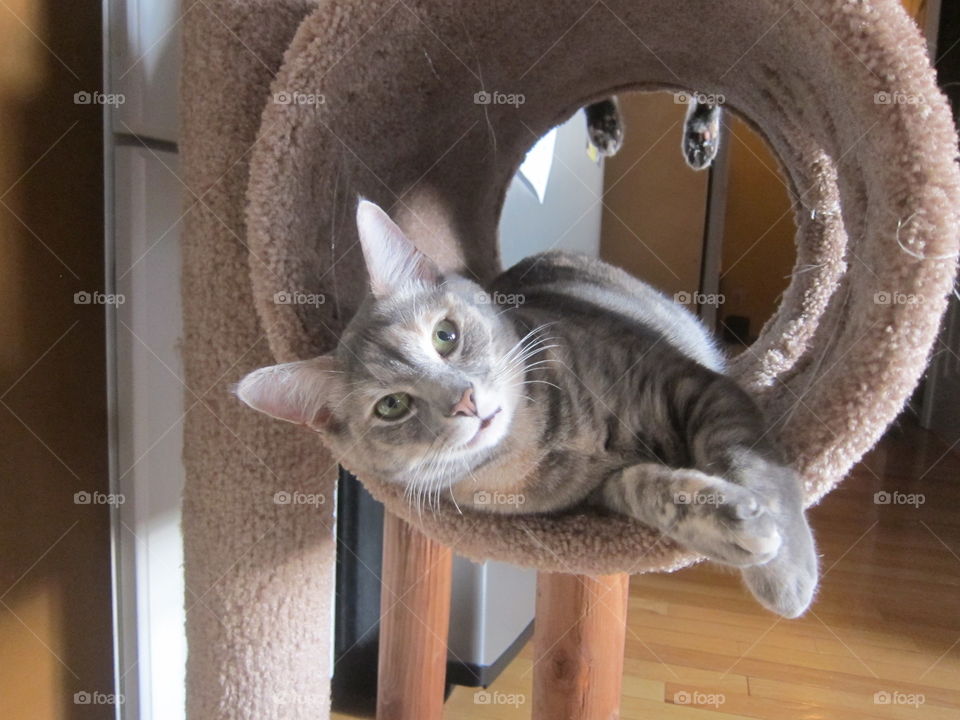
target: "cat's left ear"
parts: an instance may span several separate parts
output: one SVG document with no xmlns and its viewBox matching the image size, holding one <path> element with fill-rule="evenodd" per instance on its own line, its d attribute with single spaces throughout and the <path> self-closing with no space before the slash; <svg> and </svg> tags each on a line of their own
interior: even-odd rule
<svg viewBox="0 0 960 720">
<path fill-rule="evenodd" d="M 272 417 L 296 424 L 306 425 L 317 431 L 325 431 L 332 418 L 332 408 L 339 402 L 341 385 L 336 359 L 331 356 L 321 356 L 309 360 L 287 363 L 261 368 L 250 373 L 242 379 L 235 389 L 236 395 L 249 406 Z"/>
<path fill-rule="evenodd" d="M 435 264 L 415 247 L 413 243 L 379 206 L 362 198 L 357 209 L 357 227 L 373 294 L 378 298 L 387 297 L 411 288 L 437 286 L 441 274 Z"/>
</svg>

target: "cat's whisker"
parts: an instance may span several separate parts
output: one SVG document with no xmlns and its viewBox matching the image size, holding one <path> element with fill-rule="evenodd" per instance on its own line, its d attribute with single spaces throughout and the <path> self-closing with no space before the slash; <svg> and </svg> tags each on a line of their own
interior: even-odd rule
<svg viewBox="0 0 960 720">
<path fill-rule="evenodd" d="M 526 380 L 515 384 L 514 386 L 526 385 L 531 384 L 545 384 L 555 388 L 559 390 L 563 390 L 560 386 L 545 380 Z"/>
</svg>

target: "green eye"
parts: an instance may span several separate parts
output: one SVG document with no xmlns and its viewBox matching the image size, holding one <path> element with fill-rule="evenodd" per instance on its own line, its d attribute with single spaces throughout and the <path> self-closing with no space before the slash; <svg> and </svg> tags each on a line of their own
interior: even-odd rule
<svg viewBox="0 0 960 720">
<path fill-rule="evenodd" d="M 376 415 L 382 419 L 391 420 L 397 420 L 407 415 L 410 411 L 412 403 L 412 398 L 406 393 L 401 392 L 385 396 L 376 403 L 374 410 Z"/>
<path fill-rule="evenodd" d="M 456 325 L 447 319 L 438 322 L 433 331 L 432 338 L 432 342 L 434 347 L 441 356 L 445 356 L 451 353 L 455 348 L 459 339 L 459 335 Z"/>
</svg>

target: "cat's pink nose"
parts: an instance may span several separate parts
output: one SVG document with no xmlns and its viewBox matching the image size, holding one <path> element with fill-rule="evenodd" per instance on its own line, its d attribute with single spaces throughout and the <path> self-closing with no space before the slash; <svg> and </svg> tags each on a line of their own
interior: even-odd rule
<svg viewBox="0 0 960 720">
<path fill-rule="evenodd" d="M 463 415 L 464 416 L 477 416 L 477 409 L 474 400 L 474 392 L 472 386 L 465 390 L 457 403 L 452 407 L 451 416 Z"/>
</svg>

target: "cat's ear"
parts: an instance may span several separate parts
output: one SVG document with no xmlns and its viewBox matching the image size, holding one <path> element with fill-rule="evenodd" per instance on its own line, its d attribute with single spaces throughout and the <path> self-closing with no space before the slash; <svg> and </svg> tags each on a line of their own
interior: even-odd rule
<svg viewBox="0 0 960 720">
<path fill-rule="evenodd" d="M 376 298 L 387 297 L 408 288 L 435 286 L 439 281 L 440 274 L 435 264 L 415 247 L 402 231 L 379 206 L 362 198 L 357 207 L 357 224 L 359 237 L 373 293 Z"/>
<path fill-rule="evenodd" d="M 306 425 L 318 431 L 324 430 L 331 419 L 331 408 L 337 401 L 340 385 L 337 361 L 331 356 L 321 356 L 308 360 L 281 364 L 262 368 L 252 372 L 242 379 L 235 389 L 236 395 L 249 406 L 272 417 L 293 423 Z"/>
</svg>

